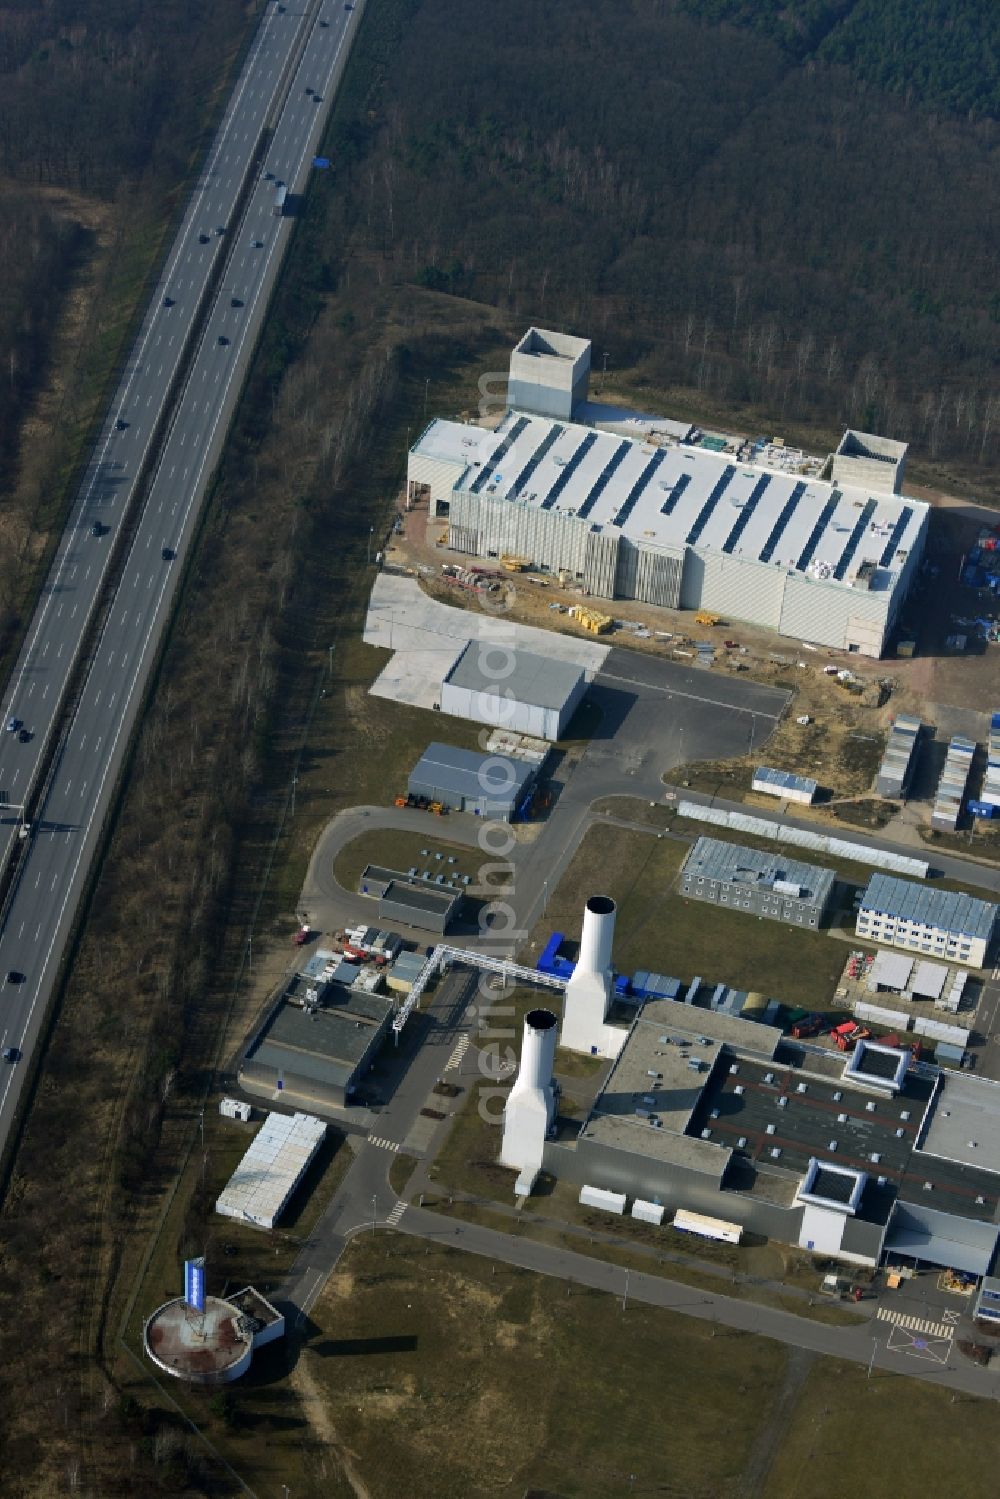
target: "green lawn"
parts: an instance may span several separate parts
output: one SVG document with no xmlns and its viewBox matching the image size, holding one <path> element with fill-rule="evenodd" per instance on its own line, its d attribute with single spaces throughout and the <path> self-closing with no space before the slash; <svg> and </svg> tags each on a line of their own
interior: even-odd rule
<svg viewBox="0 0 1000 1499">
<path fill-rule="evenodd" d="M 798 930 L 786 924 L 681 898 L 675 891 L 678 872 L 688 849 L 687 843 L 600 824 L 588 832 L 547 907 L 546 915 L 533 932 L 529 956 L 535 957 L 551 931 L 560 929 L 572 942 L 578 939 L 585 899 L 596 892 L 595 869 L 601 893 L 610 894 L 618 904 L 614 954 L 616 970 L 629 973 L 642 968 L 688 980 L 698 974 L 708 980 L 759 991 L 793 1006 L 823 1007 L 830 1002 L 846 957 L 844 945 L 824 933 Z"/>
<path fill-rule="evenodd" d="M 484 857 L 478 849 L 451 843 L 440 836 L 447 824 L 447 820 L 427 813 L 427 831 L 418 832 L 390 829 L 374 830 L 355 839 L 341 850 L 334 863 L 334 877 L 346 890 L 356 891 L 361 872 L 368 863 L 379 864 L 404 872 L 413 866 L 422 871 L 428 868 L 433 874 L 444 873 L 445 879 L 457 880 L 463 875 L 469 875 L 474 882 Z"/>
</svg>

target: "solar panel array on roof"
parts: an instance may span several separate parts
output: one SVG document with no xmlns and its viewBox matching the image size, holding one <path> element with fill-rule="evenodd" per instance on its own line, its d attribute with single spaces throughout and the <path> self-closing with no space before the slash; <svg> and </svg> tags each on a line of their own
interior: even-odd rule
<svg viewBox="0 0 1000 1499">
<path fill-rule="evenodd" d="M 519 437 L 530 425 L 528 417 L 520 417 L 514 423 L 499 445 L 489 456 L 470 488 L 475 493 L 481 492 L 491 477 L 496 474 L 499 465 L 511 450 Z"/>
<path fill-rule="evenodd" d="M 508 491 L 509 498 L 515 499 L 524 493 L 533 474 L 539 466 L 544 458 L 561 436 L 564 429 L 559 424 L 554 424 L 524 467 Z"/>
<path fill-rule="evenodd" d="M 747 501 L 742 505 L 739 515 L 722 548 L 724 552 L 731 555 L 734 551 L 736 545 L 753 516 L 759 501 L 770 483 L 770 475 L 763 475 L 757 481 Z"/>
<path fill-rule="evenodd" d="M 842 498 L 841 492 L 835 489 L 821 511 L 819 516 L 798 559 L 797 567 L 803 571 L 807 568 L 812 560 L 819 542 L 826 530 Z"/>
<path fill-rule="evenodd" d="M 541 501 L 541 509 L 550 510 L 571 480 L 575 471 L 597 441 L 597 433 L 588 433 L 564 465 L 559 476 Z"/>
<path fill-rule="evenodd" d="M 892 529 L 889 540 L 879 559 L 879 565 L 884 568 L 890 567 L 894 560 L 901 539 L 906 530 L 913 512 L 910 507 L 904 506 Z"/>
<path fill-rule="evenodd" d="M 928 889 L 889 875 L 877 873 L 871 876 L 862 899 L 862 909 L 899 919 L 981 939 L 988 939 L 993 929 L 997 910 L 996 906 L 961 892 Z"/>
<path fill-rule="evenodd" d="M 877 507 L 875 500 L 869 499 L 863 506 L 859 517 L 841 556 L 834 569 L 833 575 L 839 581 L 843 580 L 860 542 Z"/>
<path fill-rule="evenodd" d="M 782 508 L 760 553 L 760 561 L 765 562 L 770 562 L 781 536 L 798 505 L 808 486 L 803 482 L 799 482 L 793 488 L 788 498 Z"/>
<path fill-rule="evenodd" d="M 728 464 L 714 485 L 686 537 L 686 545 L 692 545 L 696 543 L 715 507 L 736 472 L 735 465 Z"/>
<path fill-rule="evenodd" d="M 815 796 L 818 784 L 816 780 L 772 767 L 760 767 L 755 769 L 753 778 L 755 782 L 782 790 L 792 790 L 810 793 Z"/>
<path fill-rule="evenodd" d="M 609 462 L 605 466 L 597 482 L 577 511 L 578 518 L 583 519 L 587 518 L 598 502 L 607 485 L 622 462 L 629 454 L 631 450 L 630 445 L 623 441 L 619 445 Z"/>
<path fill-rule="evenodd" d="M 669 516 L 681 500 L 691 480 L 691 474 L 683 473 L 678 478 L 674 484 L 668 496 L 660 507 L 660 515 Z"/>
<path fill-rule="evenodd" d="M 623 503 L 613 517 L 611 524 L 617 527 L 624 526 L 636 504 L 666 457 L 666 450 L 661 449 L 657 451 L 635 481 Z"/>
</svg>

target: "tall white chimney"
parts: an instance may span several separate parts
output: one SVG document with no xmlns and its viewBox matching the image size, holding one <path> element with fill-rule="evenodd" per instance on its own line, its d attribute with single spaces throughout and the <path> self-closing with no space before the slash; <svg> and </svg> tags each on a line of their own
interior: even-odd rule
<svg viewBox="0 0 1000 1499">
<path fill-rule="evenodd" d="M 588 898 L 585 908 L 579 958 L 573 974 L 567 983 L 561 1041 L 563 1046 L 573 1050 L 600 1055 L 609 1055 L 605 1023 L 612 996 L 613 977 L 611 962 L 616 906 L 610 897 L 599 895 Z"/>
<path fill-rule="evenodd" d="M 556 1091 L 552 1081 L 558 1024 L 557 1017 L 548 1010 L 534 1009 L 525 1016 L 520 1066 L 504 1109 L 504 1131 L 500 1157 L 501 1165 L 518 1169 L 529 1184 L 541 1170 L 544 1142 L 556 1115 Z"/>
<path fill-rule="evenodd" d="M 585 906 L 578 967 L 586 972 L 601 974 L 610 972 L 616 911 L 615 901 L 608 896 L 591 896 Z"/>
</svg>

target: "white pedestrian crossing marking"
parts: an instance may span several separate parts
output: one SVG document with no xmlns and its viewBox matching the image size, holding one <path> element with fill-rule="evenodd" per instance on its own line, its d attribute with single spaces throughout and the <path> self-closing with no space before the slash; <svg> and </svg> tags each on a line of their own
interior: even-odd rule
<svg viewBox="0 0 1000 1499">
<path fill-rule="evenodd" d="M 398 1201 L 388 1216 L 386 1221 L 388 1225 L 393 1227 L 397 1226 L 399 1222 L 406 1210 L 407 1204 L 402 1201 Z"/>
<path fill-rule="evenodd" d="M 368 1135 L 369 1142 L 376 1147 L 394 1152 L 398 1151 L 400 1147 L 399 1142 L 393 1142 L 376 1135 Z"/>
<path fill-rule="evenodd" d="M 944 1338 L 952 1338 L 955 1328 L 947 1323 L 937 1323 L 908 1314 L 892 1308 L 879 1307 L 876 1314 L 878 1319 L 889 1322 L 903 1330 L 931 1337 Z"/>
<path fill-rule="evenodd" d="M 470 1039 L 468 1034 L 463 1034 L 456 1043 L 445 1067 L 445 1071 L 455 1070 L 459 1068 L 470 1043 Z"/>
</svg>

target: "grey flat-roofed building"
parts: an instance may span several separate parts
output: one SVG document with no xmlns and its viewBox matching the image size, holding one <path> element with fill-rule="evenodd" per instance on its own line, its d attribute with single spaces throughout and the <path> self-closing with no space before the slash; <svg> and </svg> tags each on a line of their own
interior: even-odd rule
<svg viewBox="0 0 1000 1499">
<path fill-rule="evenodd" d="M 367 865 L 359 879 L 358 893 L 377 899 L 379 920 L 400 922 L 411 927 L 443 934 L 460 913 L 463 902 L 463 892 L 450 885 L 438 885 L 433 879 L 414 876 L 380 866 Z"/>
<path fill-rule="evenodd" d="M 927 1117 L 942 1086 L 940 1080 L 904 1069 L 899 1089 L 872 1090 L 871 1079 L 850 1077 L 843 1056 L 823 1056 L 782 1039 L 779 1031 L 665 1000 L 647 1003 L 635 1020 L 603 1087 L 573 1141 L 557 1138 L 544 1144 L 543 1166 L 562 1179 L 723 1218 L 787 1243 L 854 1263 L 877 1264 L 896 1202 L 926 1204 L 936 1221 L 912 1225 L 904 1213 L 897 1221 L 911 1236 L 898 1239 L 898 1250 L 935 1263 L 982 1267 L 999 1233 L 1000 1181 L 991 1150 L 951 1160 L 922 1143 Z M 984 1096 L 969 1106 L 990 1110 L 995 1085 L 961 1079 Z M 973 1128 L 968 1114 L 958 1130 Z"/>
<path fill-rule="evenodd" d="M 479 816 L 511 821 L 529 794 L 536 775 L 536 768 L 530 763 L 496 755 L 487 755 L 434 741 L 425 751 L 409 776 L 408 792 L 439 802 L 451 810 L 468 812 Z"/>
<path fill-rule="evenodd" d="M 872 875 L 863 895 L 857 918 L 858 935 L 874 942 L 882 942 L 940 959 L 948 958 L 971 966 L 982 967 L 995 929 L 998 906 L 963 893 L 930 889 L 891 875 L 877 873 Z"/>
<path fill-rule="evenodd" d="M 392 999 L 361 990 L 330 985 L 321 1006 L 308 1008 L 283 1000 L 251 1042 L 239 1066 L 239 1081 L 246 1090 L 270 1099 L 325 1112 L 344 1108 L 361 1077 L 370 1067 L 386 1033 L 394 1007 Z"/>
<path fill-rule="evenodd" d="M 443 712 L 461 718 L 552 741 L 559 740 L 586 692 L 587 680 L 583 669 L 571 663 L 511 649 L 488 641 L 470 640 L 442 682 L 440 705 Z"/>
<path fill-rule="evenodd" d="M 922 1140 L 922 1150 L 928 1154 L 974 1167 L 986 1168 L 1000 1175 L 1000 1084 L 981 1078 L 972 1078 L 962 1074 L 950 1074 L 941 1080 L 929 1121 Z"/>
<path fill-rule="evenodd" d="M 819 928 L 830 905 L 836 878 L 832 870 L 791 859 L 784 855 L 754 849 L 722 840 L 700 836 L 687 856 L 681 872 L 680 889 L 683 896 L 805 927 Z"/>
<path fill-rule="evenodd" d="M 435 510 L 448 507 L 450 549 L 479 557 L 523 556 L 541 570 L 568 572 L 596 597 L 633 599 L 670 608 L 708 609 L 806 641 L 876 657 L 881 654 L 921 560 L 930 507 L 868 483 L 853 487 L 793 474 L 668 439 L 630 438 L 568 420 L 511 410 L 494 430 L 469 426 L 464 437 L 430 427 L 415 444 L 407 469 L 411 492 L 428 492 Z"/>
</svg>

